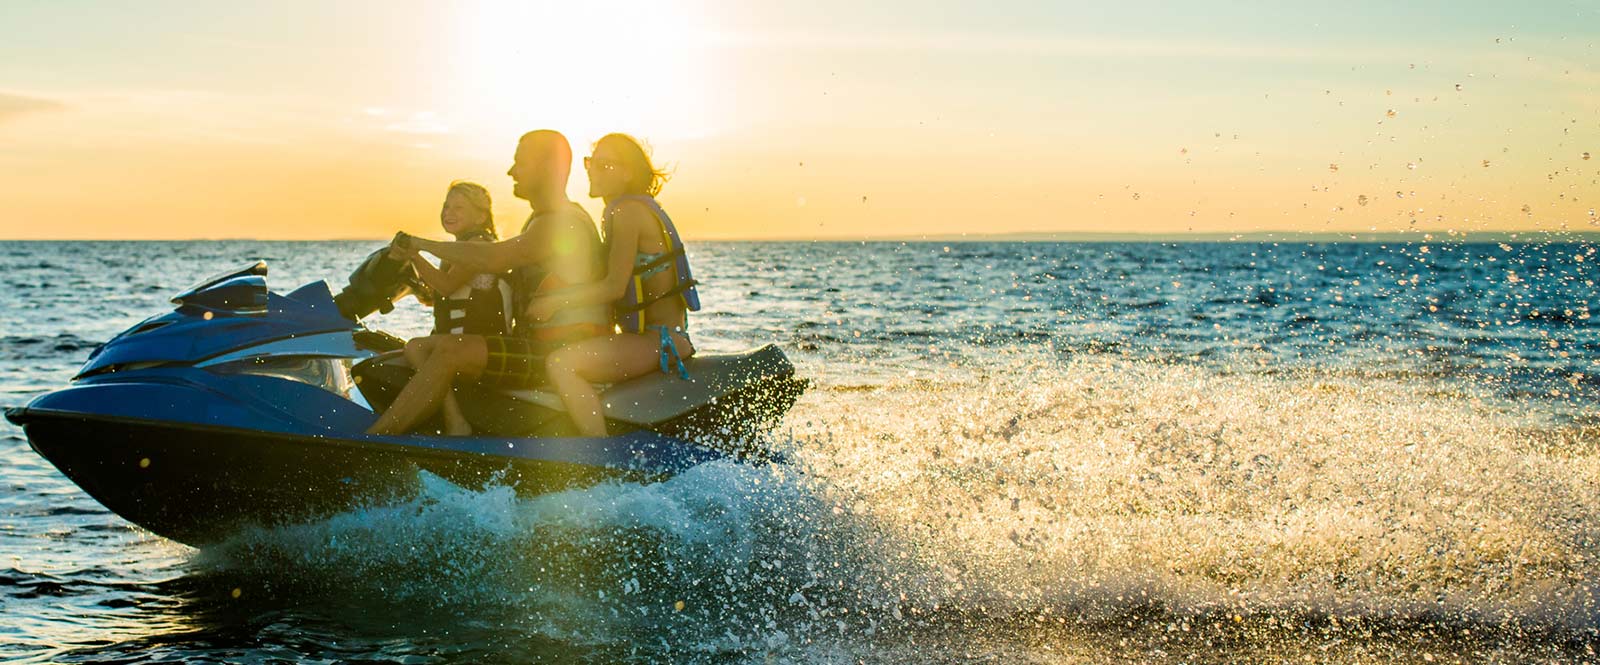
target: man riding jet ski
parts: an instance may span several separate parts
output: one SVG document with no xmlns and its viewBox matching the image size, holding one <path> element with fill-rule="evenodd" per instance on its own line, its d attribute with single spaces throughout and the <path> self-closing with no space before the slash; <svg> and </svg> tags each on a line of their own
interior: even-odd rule
<svg viewBox="0 0 1600 665">
<path fill-rule="evenodd" d="M 663 478 L 709 460 L 766 456 L 755 440 L 783 416 L 805 387 L 784 354 L 772 345 L 737 354 L 705 354 L 685 360 L 690 378 L 656 373 L 610 387 L 604 394 L 610 437 L 574 438 L 555 395 L 535 389 L 508 391 L 468 388 L 462 402 L 475 433 L 468 437 L 363 435 L 408 376 L 399 339 L 356 322 L 405 293 L 405 286 L 371 280 L 387 271 L 381 252 L 363 264 L 337 299 L 320 280 L 283 295 L 268 291 L 264 262 L 217 276 L 174 297 L 175 310 L 142 321 L 96 349 L 66 388 L 39 397 L 5 415 L 24 429 L 33 448 L 108 509 L 160 535 L 196 546 L 218 541 L 244 524 L 285 524 L 415 492 L 419 469 L 470 487 L 494 478 L 530 495 L 610 479 L 647 480 Z"/>
<path fill-rule="evenodd" d="M 705 461 L 728 457 L 769 457 L 756 441 L 793 405 L 804 386 L 781 351 L 770 345 L 745 353 L 684 358 L 676 375 L 653 373 L 609 386 L 602 395 L 605 436 L 576 437 L 560 398 L 535 380 L 511 389 L 463 385 L 448 424 L 417 406 L 418 386 L 447 391 L 458 373 L 441 373 L 438 360 L 462 355 L 407 351 L 423 361 L 416 381 L 402 351 L 405 341 L 363 327 L 358 321 L 420 286 L 414 269 L 419 258 L 400 259 L 397 245 L 369 256 L 336 298 L 320 280 L 282 296 L 268 291 L 264 262 L 221 275 L 174 297 L 175 310 L 141 322 L 95 350 L 67 388 L 41 396 L 5 415 L 24 429 L 33 448 L 108 509 L 161 535 L 190 544 L 212 543 L 245 523 L 276 524 L 334 512 L 414 491 L 421 469 L 470 487 L 493 477 L 531 495 L 610 478 L 644 480 L 664 477 Z M 508 251 L 505 265 L 472 272 L 511 273 L 525 283 L 524 299 L 542 294 L 556 280 L 592 279 L 579 223 L 539 225 L 542 215 L 588 216 L 564 197 L 570 151 L 561 135 L 541 130 L 522 137 L 511 174 L 535 213 L 518 237 L 508 241 L 455 243 Z M 580 322 L 577 311 L 534 322 L 532 340 L 575 331 Z M 459 342 L 473 335 L 440 335 L 411 346 Z M 474 432 L 462 437 L 432 436 L 446 427 Z M 424 374 L 447 382 L 424 387 Z M 602 308 L 593 325 L 611 322 Z"/>
</svg>

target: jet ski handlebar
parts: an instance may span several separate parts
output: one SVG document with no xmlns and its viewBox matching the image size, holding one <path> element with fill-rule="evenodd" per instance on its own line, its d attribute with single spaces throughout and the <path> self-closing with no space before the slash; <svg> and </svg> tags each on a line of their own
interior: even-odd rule
<svg viewBox="0 0 1600 665">
<path fill-rule="evenodd" d="M 385 314 L 393 310 L 393 303 L 408 294 L 425 290 L 413 266 L 407 260 L 394 258 L 389 255 L 390 246 L 386 246 L 370 254 L 351 274 L 346 287 L 333 298 L 341 314 L 353 322 L 377 312 Z M 397 241 L 406 234 L 397 234 Z"/>
</svg>

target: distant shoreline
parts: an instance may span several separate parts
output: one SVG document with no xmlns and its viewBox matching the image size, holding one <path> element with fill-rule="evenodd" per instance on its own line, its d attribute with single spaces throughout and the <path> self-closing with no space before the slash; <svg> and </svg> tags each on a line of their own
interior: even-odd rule
<svg viewBox="0 0 1600 665">
<path fill-rule="evenodd" d="M 942 234 L 919 236 L 823 237 L 812 238 L 790 237 L 768 238 L 702 238 L 700 242 L 773 243 L 1057 243 L 1067 242 L 1088 243 L 1308 243 L 1325 244 L 1348 243 L 1362 244 L 1383 243 L 1600 243 L 1600 232 L 1502 231 L 1473 232 L 1336 233 L 1274 232 L 1158 234 L 1073 232 L 1027 232 L 992 234 Z M 389 238 L 346 238 L 297 240 L 242 238 L 138 239 L 0 239 L 0 243 L 185 242 L 265 242 L 276 243 L 343 242 L 384 243 Z"/>
</svg>

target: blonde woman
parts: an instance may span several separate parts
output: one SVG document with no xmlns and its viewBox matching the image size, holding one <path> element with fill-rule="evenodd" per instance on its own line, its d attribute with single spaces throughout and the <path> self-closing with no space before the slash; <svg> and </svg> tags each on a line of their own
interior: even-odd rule
<svg viewBox="0 0 1600 665">
<path fill-rule="evenodd" d="M 617 383 L 657 369 L 688 378 L 683 360 L 696 352 L 687 330 L 687 314 L 700 306 L 684 247 L 670 218 L 655 199 L 666 179 L 637 140 L 625 134 L 610 134 L 600 139 L 584 162 L 590 182 L 590 195 L 606 202 L 602 223 L 606 274 L 597 281 L 541 296 L 530 303 L 527 314 L 534 320 L 544 320 L 559 310 L 596 303 L 611 304 L 619 332 L 576 342 L 556 350 L 546 360 L 547 375 L 581 436 L 595 437 L 607 435 L 601 404 L 593 383 Z"/>
</svg>

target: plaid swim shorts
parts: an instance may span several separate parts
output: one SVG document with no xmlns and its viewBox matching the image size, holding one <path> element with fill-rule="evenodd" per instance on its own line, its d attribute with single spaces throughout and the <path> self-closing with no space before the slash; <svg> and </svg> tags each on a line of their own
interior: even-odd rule
<svg viewBox="0 0 1600 665">
<path fill-rule="evenodd" d="M 545 382 L 545 357 L 562 344 L 532 340 L 521 336 L 486 336 L 487 354 L 487 363 L 479 381 L 484 384 L 507 388 L 528 388 L 535 387 Z"/>
</svg>

